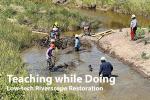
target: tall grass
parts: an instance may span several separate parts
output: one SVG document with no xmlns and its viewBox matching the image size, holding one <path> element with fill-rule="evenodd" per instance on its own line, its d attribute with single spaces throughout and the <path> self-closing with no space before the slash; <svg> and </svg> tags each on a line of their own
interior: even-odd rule
<svg viewBox="0 0 150 100">
<path fill-rule="evenodd" d="M 148 0 L 81 0 L 84 5 L 85 4 L 89 5 L 95 3 L 96 3 L 97 7 L 108 7 L 112 9 L 110 10 L 114 10 L 114 8 L 118 10 L 117 11 L 119 10 L 121 13 L 132 14 L 134 13 L 135 14 L 146 16 L 150 16 L 150 8 L 149 4 L 150 6 L 150 1 Z M 72 3 L 80 1 L 80 0 L 72 0 L 75 2 L 72 2 Z"/>
<path fill-rule="evenodd" d="M 2 10 L 0 7 L 0 61 L 0 99 L 9 100 L 32 100 L 30 99 L 37 100 L 68 100 L 80 100 L 80 97 L 76 95 L 77 94 L 58 92 L 60 93 L 53 92 L 47 91 L 49 92 L 44 92 L 34 91 L 30 92 L 19 90 L 21 91 L 8 91 L 6 90 L 6 86 L 23 86 L 26 84 L 14 84 L 8 83 L 8 79 L 7 74 L 11 74 L 19 76 L 26 76 L 27 74 L 24 63 L 22 61 L 20 55 L 21 50 L 24 48 L 30 47 L 32 45 L 32 41 L 36 38 L 31 32 L 31 28 L 35 27 L 39 28 L 43 28 L 50 29 L 54 22 L 57 21 L 60 25 L 64 31 L 68 29 L 68 26 L 77 26 L 81 21 L 85 19 L 85 17 L 81 17 L 78 13 L 67 10 L 58 6 L 52 5 L 51 6 L 51 2 L 45 2 L 48 0 L 44 2 L 40 2 L 37 0 L 32 0 L 34 1 L 28 0 L 0 0 L 0 5 L 2 5 Z M 14 20 L 11 23 L 9 19 Z M 13 8 L 17 7 L 17 10 Z M 22 11 L 20 11 L 20 6 Z"/>
<path fill-rule="evenodd" d="M 150 6 L 150 1 L 146 0 L 106 0 L 108 1 L 103 4 L 107 5 L 111 5 L 113 7 L 111 8 L 116 8 L 117 7 L 122 13 L 133 14 L 134 13 L 140 15 L 146 16 L 150 16 L 150 8 L 149 4 Z M 99 1 L 104 1 L 102 0 L 101 0 Z"/>
<path fill-rule="evenodd" d="M 25 47 L 28 47 L 30 45 L 33 38 L 31 35 L 31 32 L 28 31 L 26 27 L 22 27 L 19 25 L 14 24 L 7 21 L 8 20 L 0 19 L 0 53 L 0 75 L 1 73 L 0 80 L 0 99 L 4 98 L 13 99 L 17 98 L 19 99 L 23 98 L 23 91 L 16 91 L 10 92 L 6 91 L 6 86 L 13 86 L 11 85 L 20 86 L 17 84 L 12 84 L 8 83 L 7 73 L 8 74 L 21 75 L 25 75 L 26 73 L 24 69 L 24 65 L 21 59 L 20 54 L 20 50 Z"/>
<path fill-rule="evenodd" d="M 48 2 L 40 2 L 40 0 L 17 0 L 7 1 L 2 0 L 1 3 L 1 4 L 5 5 L 6 9 L 2 12 L 4 17 L 11 18 L 13 18 L 17 20 L 19 22 L 17 23 L 29 25 L 29 27 L 34 28 L 36 27 L 38 29 L 43 29 L 47 30 L 47 32 L 51 30 L 51 28 L 55 21 L 57 21 L 61 27 L 61 30 L 66 31 L 70 28 L 67 28 L 71 26 L 77 27 L 81 24 L 80 23 L 86 19 L 86 17 L 80 16 L 79 13 L 68 10 L 60 6 L 54 5 L 52 5 L 50 1 Z M 14 10 L 10 5 L 16 6 L 20 6 L 24 8 L 25 11 L 20 13 L 20 12 Z M 75 21 L 72 21 L 73 20 Z"/>
</svg>

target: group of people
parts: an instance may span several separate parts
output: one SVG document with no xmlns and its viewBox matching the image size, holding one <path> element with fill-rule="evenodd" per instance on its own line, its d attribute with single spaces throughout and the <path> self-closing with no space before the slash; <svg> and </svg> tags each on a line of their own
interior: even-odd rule
<svg viewBox="0 0 150 100">
<path fill-rule="evenodd" d="M 53 25 L 53 29 L 50 34 L 51 40 L 50 46 L 47 51 L 46 54 L 47 61 L 50 61 L 52 56 L 53 56 L 52 53 L 55 48 L 55 40 L 60 37 L 59 31 L 59 27 L 57 22 Z M 105 57 L 101 57 L 101 61 L 99 73 L 99 76 L 106 77 L 110 78 L 111 76 L 112 70 L 113 72 L 113 67 L 111 63 L 107 61 Z M 133 40 L 134 42 L 137 28 L 137 22 L 136 17 L 137 16 L 133 15 L 131 17 L 131 22 L 130 26 L 131 30 L 130 36 L 131 34 L 131 40 Z M 79 36 L 77 33 L 75 36 L 75 41 L 74 48 L 76 52 L 78 52 L 80 48 L 81 44 L 80 41 Z M 84 28 L 84 32 L 85 32 L 89 33 L 85 35 L 91 35 L 89 34 L 90 32 L 90 28 L 89 26 L 85 26 Z"/>
<path fill-rule="evenodd" d="M 53 26 L 52 32 L 51 30 L 50 34 L 51 39 L 50 46 L 47 50 L 46 55 L 46 57 L 47 61 L 49 62 L 53 56 L 52 53 L 54 49 L 55 51 L 55 40 L 59 38 L 60 38 L 60 31 L 59 26 L 57 22 L 56 21 L 54 25 Z M 101 57 L 101 63 L 99 72 L 99 76 L 101 76 L 101 73 L 103 77 L 110 77 L 111 75 L 112 70 L 113 72 L 113 67 L 111 63 L 106 61 L 106 58 L 105 57 Z M 136 16 L 134 15 L 131 16 L 131 21 L 130 26 L 131 30 L 130 34 L 131 36 L 131 40 L 133 40 L 134 42 L 137 28 L 137 23 Z M 77 33 L 75 36 L 74 48 L 76 52 L 78 52 L 80 48 L 81 44 L 80 41 L 79 36 Z M 88 26 L 86 26 L 83 28 L 84 32 L 89 33 L 85 35 L 90 35 L 90 27 Z"/>
<path fill-rule="evenodd" d="M 56 24 L 54 24 L 51 32 L 50 33 L 50 40 L 51 38 L 50 42 L 49 47 L 46 52 L 46 55 L 47 63 L 52 63 L 52 57 L 54 57 L 53 53 L 53 49 L 54 51 L 56 47 L 55 46 L 55 42 L 58 41 L 56 40 L 60 38 L 60 31 L 59 26 L 57 22 L 54 23 Z M 77 33 L 75 36 L 75 40 L 74 44 L 75 42 L 74 47 L 76 52 L 78 52 L 80 48 L 80 41 L 79 36 Z"/>
<path fill-rule="evenodd" d="M 110 78 L 111 76 L 112 70 L 113 72 L 113 67 L 111 63 L 105 60 L 107 59 L 105 57 L 101 57 L 101 64 L 100 65 L 99 76 L 103 75 L 102 76 L 102 77 L 106 77 Z M 131 30 L 130 34 L 131 36 L 131 40 L 133 40 L 134 42 L 137 28 L 138 25 L 137 20 L 135 15 L 132 15 L 131 17 L 131 21 L 130 26 Z"/>
<path fill-rule="evenodd" d="M 101 76 L 102 73 L 102 77 L 109 77 L 110 79 L 111 75 L 112 71 L 113 71 L 113 67 L 111 63 L 106 61 L 106 58 L 105 57 L 101 57 L 101 63 L 99 72 L 99 76 Z M 131 17 L 131 24 L 130 22 L 131 33 L 130 31 L 131 40 L 134 41 L 137 39 L 135 38 L 138 25 L 137 20 L 135 15 L 133 14 Z"/>
<path fill-rule="evenodd" d="M 102 77 L 106 77 L 110 78 L 111 76 L 112 70 L 113 72 L 113 67 L 111 63 L 106 61 L 106 58 L 105 57 L 101 57 L 101 63 L 99 72 L 99 76 L 103 75 L 102 76 Z M 131 17 L 131 24 L 130 22 L 131 33 L 130 31 L 131 39 L 132 41 L 136 40 L 135 35 L 136 37 L 136 32 L 138 25 L 137 20 L 135 15 L 133 14 Z"/>
<path fill-rule="evenodd" d="M 101 62 L 99 74 L 100 77 L 102 73 L 102 77 L 110 77 L 111 75 L 112 69 L 113 71 L 113 65 L 112 67 L 111 63 L 107 62 L 105 57 L 103 57 L 101 58 Z M 53 50 L 55 50 L 55 37 L 51 37 L 50 46 L 47 50 L 46 54 L 46 58 L 48 63 L 52 63 L 51 59 L 52 61 L 52 57 L 54 57 L 53 54 Z M 80 49 L 81 44 L 80 41 L 79 36 L 77 33 L 75 36 L 75 40 L 74 44 L 75 42 L 74 47 L 74 48 L 77 53 Z M 55 27 L 53 28 L 58 28 L 59 27 Z M 53 30 L 56 31 L 55 29 Z M 56 23 L 55 24 L 56 26 Z"/>
</svg>

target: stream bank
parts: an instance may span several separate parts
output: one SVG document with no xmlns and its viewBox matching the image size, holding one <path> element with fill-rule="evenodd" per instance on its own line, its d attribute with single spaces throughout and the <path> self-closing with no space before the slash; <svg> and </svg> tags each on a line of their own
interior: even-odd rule
<svg viewBox="0 0 150 100">
<path fill-rule="evenodd" d="M 144 77 L 149 78 L 150 78 L 150 59 L 148 58 L 146 59 L 142 58 L 142 54 L 145 53 L 147 57 L 148 56 L 150 55 L 149 49 L 150 51 L 150 44 L 145 45 L 144 42 L 141 42 L 139 43 L 135 41 L 131 41 L 130 38 L 130 30 L 129 28 L 125 28 L 121 30 L 123 31 L 121 33 L 120 30 L 115 30 L 114 33 L 108 35 L 103 37 L 102 39 L 98 40 L 97 37 L 82 37 L 85 38 L 95 41 L 98 47 L 101 50 L 105 53 L 107 53 L 123 62 L 131 67 L 143 75 Z M 146 36 L 147 37 L 149 37 L 150 35 L 147 31 Z"/>
<path fill-rule="evenodd" d="M 108 12 L 106 11 L 111 11 L 121 14 L 119 13 L 126 15 L 130 15 L 134 13 L 135 14 L 139 16 L 139 15 L 144 17 L 146 18 L 150 18 L 150 13 L 149 15 L 150 11 L 149 6 L 150 2 L 146 0 L 70 0 L 72 1 L 68 0 L 64 0 L 70 2 L 68 3 L 64 3 L 66 7 L 67 6 L 72 6 L 70 7 L 74 6 L 74 7 L 86 9 L 91 10 L 98 10 Z M 56 1 L 60 1 L 62 0 L 58 0 Z"/>
</svg>

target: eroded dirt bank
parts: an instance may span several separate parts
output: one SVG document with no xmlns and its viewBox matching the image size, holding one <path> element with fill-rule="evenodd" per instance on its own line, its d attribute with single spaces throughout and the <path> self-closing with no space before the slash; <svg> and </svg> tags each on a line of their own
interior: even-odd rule
<svg viewBox="0 0 150 100">
<path fill-rule="evenodd" d="M 146 44 L 145 46 L 144 42 L 137 42 L 140 40 L 135 41 L 131 41 L 130 38 L 130 30 L 127 28 L 124 29 L 123 28 L 121 33 L 120 30 L 115 30 L 114 33 L 108 35 L 103 37 L 102 39 L 98 40 L 98 37 L 90 37 L 84 36 L 83 38 L 89 39 L 95 41 L 95 42 L 99 48 L 103 51 L 108 53 L 112 56 L 117 58 L 123 62 L 129 65 L 134 69 L 141 73 L 145 77 L 150 78 L 150 61 L 149 57 L 150 53 L 150 44 Z M 146 37 L 149 37 L 150 35 L 147 31 L 146 33 Z M 148 59 L 144 59 L 145 56 Z"/>
</svg>

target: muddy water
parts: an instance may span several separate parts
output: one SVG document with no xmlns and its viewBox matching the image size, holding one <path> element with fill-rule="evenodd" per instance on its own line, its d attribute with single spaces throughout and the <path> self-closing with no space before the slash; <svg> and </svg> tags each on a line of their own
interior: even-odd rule
<svg viewBox="0 0 150 100">
<path fill-rule="evenodd" d="M 110 11 L 104 12 L 106 11 L 101 11 L 97 10 L 95 11 L 91 10 L 79 9 L 75 9 L 73 10 L 81 14 L 94 18 L 101 21 L 102 23 L 101 28 L 107 28 L 105 29 L 111 28 L 116 29 L 121 28 L 130 27 L 130 21 L 131 15 L 127 15 L 115 13 Z M 148 27 L 150 24 L 150 19 L 142 17 L 143 16 L 137 16 L 138 24 L 139 26 L 144 27 Z"/>
<path fill-rule="evenodd" d="M 116 59 L 112 58 L 98 50 L 94 44 L 91 51 L 81 51 L 78 53 L 73 52 L 68 54 L 64 54 L 63 52 L 59 51 L 58 52 L 58 59 L 56 63 L 56 65 L 62 64 L 65 63 L 72 61 L 75 63 L 76 67 L 70 70 L 68 70 L 64 72 L 50 72 L 47 67 L 46 64 L 46 60 L 45 55 L 46 49 L 42 49 L 35 47 L 29 49 L 24 51 L 22 54 L 23 61 L 27 64 L 26 70 L 27 68 L 28 72 L 34 75 L 38 74 L 41 76 L 61 76 L 65 73 L 67 74 L 74 73 L 78 76 L 82 77 L 87 74 L 94 76 L 98 76 L 99 67 L 100 61 L 101 56 L 106 56 L 107 59 L 113 64 L 114 68 L 113 74 L 120 76 L 116 78 L 116 84 L 112 86 L 108 84 L 102 84 L 104 85 L 92 83 L 90 84 L 83 84 L 85 83 L 79 84 L 74 84 L 74 86 L 78 85 L 85 86 L 92 86 L 103 87 L 103 91 L 89 92 L 79 92 L 83 98 L 83 99 L 88 100 L 149 100 L 150 96 L 149 94 L 150 90 L 150 81 L 146 79 L 145 79 L 138 73 L 130 68 L 129 66 L 125 65 Z M 111 28 L 117 29 L 115 28 L 129 27 L 130 20 L 130 16 L 119 14 L 117 14 L 110 12 L 92 11 L 73 9 L 76 11 L 84 15 L 89 15 L 89 16 L 99 20 L 102 22 L 101 28 L 97 31 L 99 31 Z M 138 21 L 138 22 L 141 26 L 146 27 L 149 25 L 150 21 L 149 19 L 146 19 L 140 16 L 137 17 Z M 91 64 L 93 68 L 93 72 L 90 72 L 88 66 Z M 64 34 L 66 35 L 67 34 L 68 36 L 68 33 Z M 71 34 L 75 34 L 73 33 L 71 32 Z"/>
<path fill-rule="evenodd" d="M 107 60 L 113 63 L 114 69 L 113 74 L 118 75 L 120 76 L 116 78 L 116 84 L 112 86 L 108 84 L 104 84 L 102 85 L 93 83 L 89 84 L 85 84 L 83 83 L 79 85 L 84 86 L 102 86 L 104 90 L 103 91 L 89 92 L 79 92 L 83 98 L 83 99 L 90 100 L 149 100 L 150 96 L 149 94 L 150 90 L 150 81 L 146 79 L 145 79 L 135 71 L 130 68 L 129 66 L 125 65 L 117 60 L 113 58 L 112 58 L 105 54 L 99 51 L 96 46 L 93 45 L 91 51 L 81 51 L 78 53 L 72 52 L 74 53 L 66 54 L 62 54 L 62 52 L 58 52 L 59 58 L 56 64 L 56 65 L 71 61 L 75 62 L 76 68 L 67 72 L 50 72 L 46 66 L 45 55 L 45 53 L 46 49 L 40 49 L 36 47 L 31 48 L 27 50 L 22 53 L 22 57 L 25 63 L 28 64 L 27 69 L 29 73 L 42 75 L 45 76 L 60 76 L 65 73 L 70 74 L 70 73 L 74 73 L 81 77 L 87 74 L 94 76 L 98 76 L 99 67 L 100 61 L 101 56 L 106 56 Z M 90 72 L 88 66 L 91 64 L 93 68 L 93 72 Z"/>
</svg>

